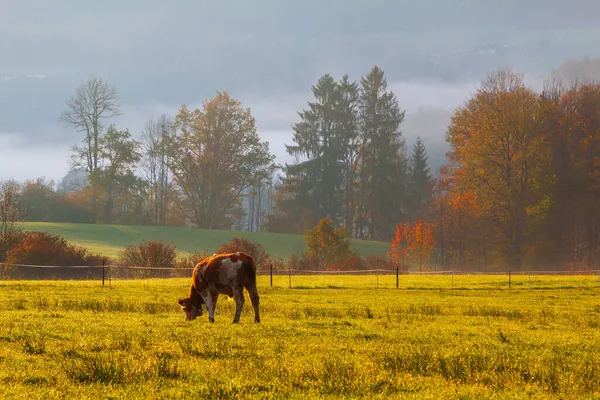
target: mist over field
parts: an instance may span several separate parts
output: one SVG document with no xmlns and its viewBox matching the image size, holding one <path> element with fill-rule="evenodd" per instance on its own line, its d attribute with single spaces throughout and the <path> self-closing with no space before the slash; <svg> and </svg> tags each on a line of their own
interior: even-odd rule
<svg viewBox="0 0 600 400">
<path fill-rule="evenodd" d="M 402 129 L 410 147 L 418 135 L 424 140 L 434 172 L 445 162 L 445 131 L 452 109 L 462 104 L 489 71 L 506 66 L 524 73 L 531 81 L 539 81 L 567 60 L 599 56 L 597 44 L 599 3 L 594 1 L 558 2 L 547 8 L 544 2 L 407 1 L 331 2 L 301 1 L 248 3 L 241 1 L 207 2 L 181 1 L 173 4 L 157 1 L 104 2 L 52 1 L 37 0 L 25 2 L 2 2 L 0 16 L 0 172 L 0 179 L 46 177 L 59 180 L 67 172 L 69 148 L 80 141 L 81 135 L 58 121 L 65 102 L 81 81 L 97 75 L 115 85 L 123 105 L 123 115 L 111 121 L 138 137 L 146 120 L 162 113 L 173 115 L 183 103 L 193 108 L 218 90 L 225 91 L 251 109 L 256 118 L 259 134 L 268 140 L 280 163 L 292 160 L 283 144 L 291 142 L 292 124 L 298 121 L 297 114 L 311 99 L 310 87 L 326 72 L 338 78 L 345 74 L 358 81 L 376 64 L 385 71 L 390 87 L 407 113 Z"/>
</svg>

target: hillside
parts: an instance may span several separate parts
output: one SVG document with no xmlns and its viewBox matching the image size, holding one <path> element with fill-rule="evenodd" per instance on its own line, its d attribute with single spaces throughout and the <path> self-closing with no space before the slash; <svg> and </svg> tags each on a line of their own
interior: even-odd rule
<svg viewBox="0 0 600 400">
<path fill-rule="evenodd" d="M 32 231 L 42 231 L 62 236 L 71 243 L 83 246 L 93 252 L 115 258 L 121 250 L 130 245 L 134 245 L 144 240 L 160 240 L 175 244 L 178 251 L 183 253 L 206 250 L 213 252 L 221 245 L 236 236 L 248 238 L 264 246 L 271 255 L 284 257 L 288 257 L 297 252 L 305 252 L 306 246 L 302 235 L 279 234 L 275 233 L 191 229 L 174 227 L 133 226 L 58 223 L 25 223 L 25 229 Z M 351 245 L 363 256 L 373 253 L 384 256 L 388 250 L 388 244 L 380 242 L 353 240 Z"/>
</svg>

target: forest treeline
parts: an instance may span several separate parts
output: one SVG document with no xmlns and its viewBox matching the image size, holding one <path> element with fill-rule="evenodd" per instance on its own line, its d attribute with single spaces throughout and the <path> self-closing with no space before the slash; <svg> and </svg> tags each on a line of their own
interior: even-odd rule
<svg viewBox="0 0 600 400">
<path fill-rule="evenodd" d="M 128 130 L 106 122 L 122 112 L 117 92 L 108 82 L 94 78 L 82 83 L 67 102 L 61 120 L 81 133 L 82 141 L 72 149 L 71 167 L 86 178 L 78 188 L 66 180 L 59 184 L 42 180 L 3 183 L 2 225 L 13 218 L 41 221 L 150 225 L 189 226 L 210 229 L 254 230 L 305 234 L 325 221 L 347 237 L 391 242 L 390 261 L 403 264 L 410 248 L 419 268 L 465 268 L 481 270 L 505 268 L 594 268 L 600 263 L 600 84 L 585 81 L 568 85 L 549 80 L 542 91 L 536 92 L 526 86 L 520 74 L 502 70 L 490 74 L 464 104 L 455 109 L 446 133 L 448 163 L 436 175 L 429 169 L 426 148 L 420 139 L 408 150 L 401 130 L 405 114 L 394 93 L 388 89 L 384 71 L 376 66 L 357 82 L 344 75 L 338 80 L 326 73 L 312 87 L 312 97 L 293 125 L 292 142 L 285 145 L 295 162 L 278 166 L 267 142 L 260 139 L 251 110 L 221 91 L 193 111 L 184 104 L 175 116 L 160 115 L 148 121 L 138 141 Z M 11 207 L 21 210 L 10 214 Z"/>
</svg>

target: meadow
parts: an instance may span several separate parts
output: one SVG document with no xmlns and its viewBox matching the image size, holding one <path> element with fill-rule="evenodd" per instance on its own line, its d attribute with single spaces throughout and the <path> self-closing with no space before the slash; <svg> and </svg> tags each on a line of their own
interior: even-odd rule
<svg viewBox="0 0 600 400">
<path fill-rule="evenodd" d="M 475 399 L 484 398 L 600 398 L 600 290 L 595 276 L 561 277 L 533 277 L 530 289 L 526 277 L 518 277 L 510 290 L 503 276 L 458 276 L 452 290 L 447 276 L 401 276 L 400 288 L 395 289 L 395 276 L 379 276 L 378 289 L 374 289 L 375 276 L 293 276 L 293 289 L 288 289 L 288 276 L 275 276 L 272 289 L 266 276 L 259 276 L 262 324 L 255 324 L 248 298 L 239 325 L 231 325 L 235 304 L 220 296 L 214 325 L 208 323 L 206 313 L 193 322 L 186 322 L 175 301 L 186 294 L 190 279 L 115 280 L 103 288 L 98 281 L 0 281 L 0 398 L 329 398 Z"/>
<path fill-rule="evenodd" d="M 24 223 L 24 229 L 30 231 L 40 231 L 62 236 L 71 243 L 85 247 L 92 252 L 111 257 L 117 257 L 120 251 L 130 245 L 136 245 L 143 240 L 161 240 L 167 243 L 175 244 L 178 252 L 182 253 L 199 252 L 206 250 L 213 252 L 220 246 L 236 236 L 245 237 L 262 245 L 270 255 L 287 258 L 296 253 L 303 253 L 306 249 L 306 244 L 302 235 L 259 232 L 191 229 L 180 227 L 133 226 L 92 224 L 34 222 Z M 364 257 L 373 253 L 384 257 L 389 250 L 389 243 L 352 239 L 352 246 Z"/>
</svg>

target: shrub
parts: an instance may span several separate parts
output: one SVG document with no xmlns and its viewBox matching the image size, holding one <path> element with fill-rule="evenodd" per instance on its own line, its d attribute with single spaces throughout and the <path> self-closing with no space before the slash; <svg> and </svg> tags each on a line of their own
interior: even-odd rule
<svg viewBox="0 0 600 400">
<path fill-rule="evenodd" d="M 176 249 L 174 244 L 167 244 L 159 240 L 155 241 L 147 241 L 143 240 L 141 243 L 135 246 L 129 246 L 120 253 L 119 260 L 123 265 L 145 267 L 174 267 L 176 264 Z"/>
<path fill-rule="evenodd" d="M 396 265 L 392 263 L 391 259 L 372 253 L 367 256 L 366 261 L 366 267 L 369 269 L 384 269 L 395 270 Z M 406 269 L 406 266 L 400 270 Z"/>
<path fill-rule="evenodd" d="M 317 266 L 318 261 L 312 256 L 305 253 L 295 254 L 289 257 L 287 264 L 288 268 L 295 270 L 305 271 L 306 270 L 315 270 Z"/>
<path fill-rule="evenodd" d="M 239 251 L 244 252 L 250 255 L 258 266 L 268 266 L 270 262 L 270 257 L 262 245 L 259 244 L 246 238 L 242 238 L 234 237 L 231 241 L 222 245 L 217 249 L 217 253 L 231 253 Z"/>
<path fill-rule="evenodd" d="M 206 250 L 202 250 L 204 251 L 200 253 L 196 252 L 192 253 L 187 256 L 177 259 L 176 264 L 176 268 L 193 268 L 203 259 L 207 257 L 213 255 Z"/>
<path fill-rule="evenodd" d="M 352 249 L 350 245 L 350 240 L 346 235 L 346 230 L 344 226 L 336 228 L 332 220 L 328 218 L 324 218 L 319 221 L 319 223 L 305 234 L 305 240 L 307 247 L 307 253 L 316 261 L 315 268 L 320 269 L 352 258 L 357 255 Z"/>
<path fill-rule="evenodd" d="M 15 264 L 49 265 L 70 266 L 95 265 L 101 265 L 103 257 L 99 255 L 92 255 L 83 247 L 68 243 L 64 238 L 44 232 L 28 232 L 23 234 L 19 241 L 8 253 L 8 257 L 11 262 Z"/>
<path fill-rule="evenodd" d="M 355 270 L 359 270 L 366 269 L 367 265 L 364 259 L 358 255 L 353 255 L 348 258 L 330 263 L 326 264 L 326 269 L 332 271 Z"/>
</svg>

